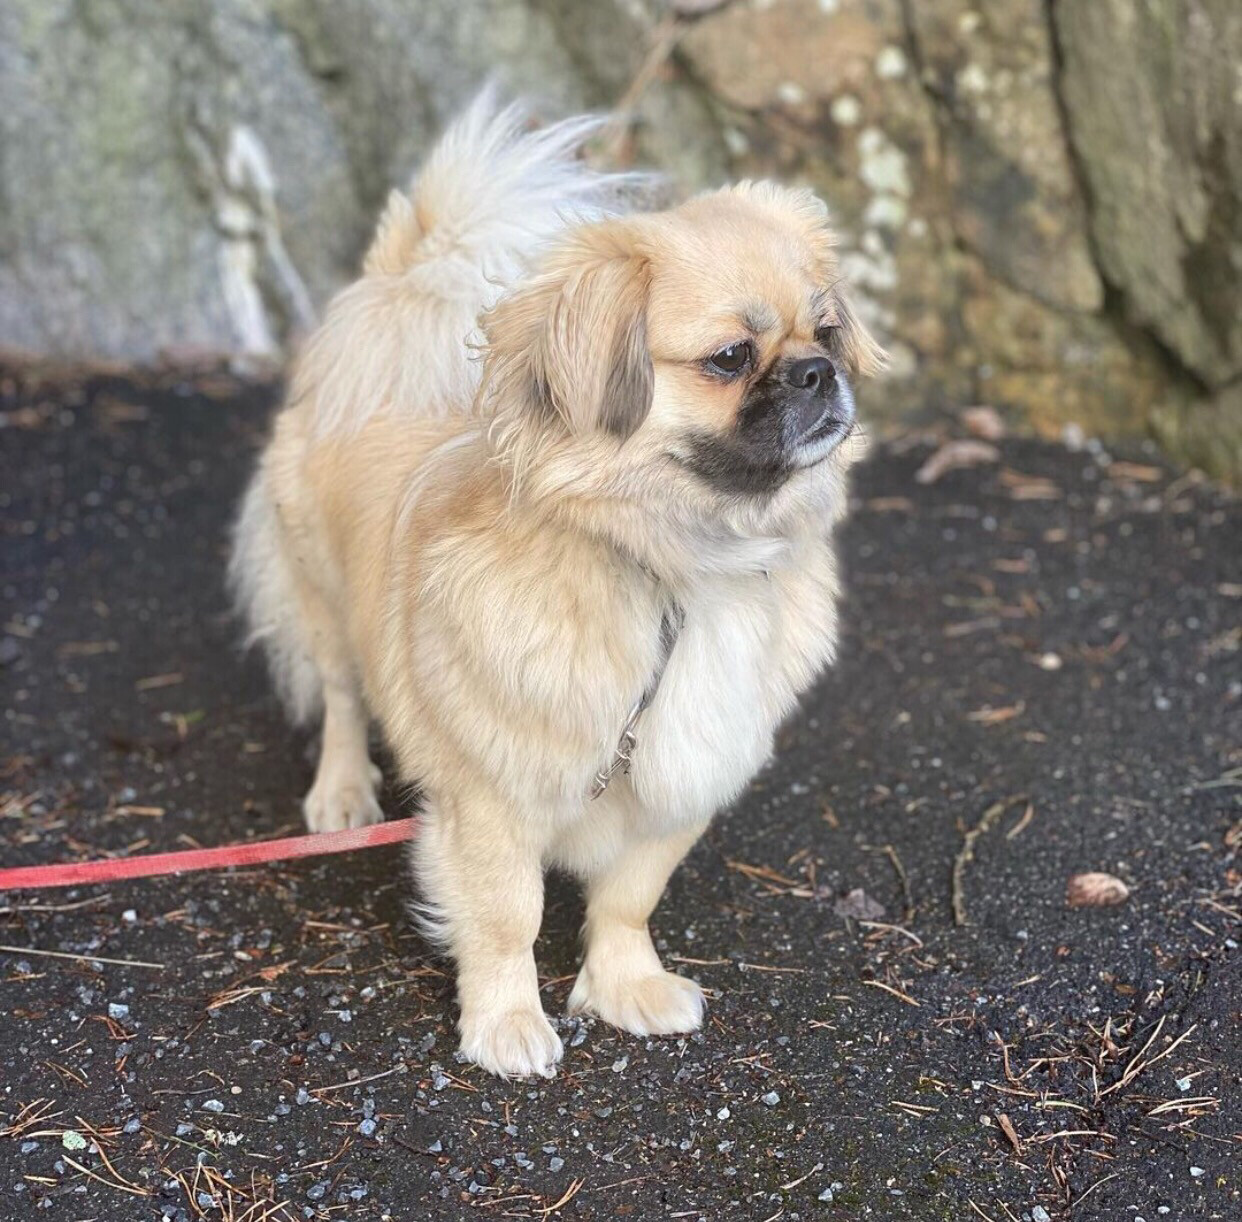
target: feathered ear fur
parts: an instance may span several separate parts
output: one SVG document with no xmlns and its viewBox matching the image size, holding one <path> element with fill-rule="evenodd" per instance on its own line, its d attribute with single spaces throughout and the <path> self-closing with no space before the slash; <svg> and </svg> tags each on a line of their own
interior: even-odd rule
<svg viewBox="0 0 1242 1222">
<path fill-rule="evenodd" d="M 859 318 L 847 294 L 838 287 L 833 294 L 838 331 L 836 341 L 839 346 L 841 356 L 851 373 L 861 376 L 870 376 L 884 368 L 888 359 L 886 352 L 870 333 Z"/>
<path fill-rule="evenodd" d="M 497 414 L 522 410 L 546 421 L 558 421 L 574 436 L 601 430 L 623 439 L 638 429 L 651 407 L 655 376 L 647 345 L 646 322 L 650 267 L 640 248 L 634 221 L 610 221 L 581 227 L 544 258 L 535 277 L 501 300 L 483 319 L 486 353 L 482 397 Z"/>
</svg>

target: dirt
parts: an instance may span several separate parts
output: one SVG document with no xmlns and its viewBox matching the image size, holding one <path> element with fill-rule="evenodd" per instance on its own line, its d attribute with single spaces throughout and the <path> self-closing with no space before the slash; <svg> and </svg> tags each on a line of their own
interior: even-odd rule
<svg viewBox="0 0 1242 1222">
<path fill-rule="evenodd" d="M 0 962 L 0 1216 L 58 1219 L 611 1218 L 1185 1220 L 1239 1217 L 1239 848 L 1242 826 L 1242 503 L 1140 448 L 1117 453 L 1006 439 L 998 460 L 916 484 L 934 439 L 879 445 L 856 479 L 856 509 L 841 539 L 849 590 L 840 660 L 781 733 L 776 758 L 677 873 L 653 923 L 662 953 L 710 991 L 709 1022 L 692 1039 L 639 1040 L 594 1022 L 561 1020 L 567 1059 L 554 1081 L 500 1082 L 456 1061 L 451 978 L 404 917 L 412 888 L 398 847 L 243 871 L 1 896 Z M 221 584 L 228 523 L 275 395 L 217 378 L 31 384 L 0 378 L 3 549 L 0 576 L 0 863 L 23 864 L 211 845 L 297 832 L 311 744 L 284 726 L 257 659 L 242 652 Z M 537 952 L 548 1010 L 561 1012 L 575 966 L 579 898 L 556 880 Z M 1069 907 L 1068 879 L 1087 870 L 1114 874 L 1130 891 L 1115 907 Z M 410 793 L 392 784 L 384 797 L 392 817 L 411 812 Z"/>
</svg>

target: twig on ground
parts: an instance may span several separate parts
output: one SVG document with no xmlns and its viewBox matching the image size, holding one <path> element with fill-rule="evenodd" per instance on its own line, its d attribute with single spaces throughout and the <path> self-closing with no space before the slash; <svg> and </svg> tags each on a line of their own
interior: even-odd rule
<svg viewBox="0 0 1242 1222">
<path fill-rule="evenodd" d="M 991 829 L 1004 811 L 1017 801 L 1024 800 L 1024 795 L 995 802 L 986 809 L 976 826 L 966 833 L 962 848 L 955 858 L 952 871 L 952 905 L 955 925 L 960 927 L 968 925 L 968 919 L 964 891 L 964 878 L 966 867 L 974 859 L 974 847 L 979 838 Z"/>
<path fill-rule="evenodd" d="M 113 965 L 149 968 L 157 970 L 167 970 L 166 964 L 134 960 L 113 959 L 91 954 L 81 954 L 51 951 L 4 945 L 0 945 L 0 952 L 22 956 L 50 957 L 89 963 L 101 963 Z"/>
</svg>

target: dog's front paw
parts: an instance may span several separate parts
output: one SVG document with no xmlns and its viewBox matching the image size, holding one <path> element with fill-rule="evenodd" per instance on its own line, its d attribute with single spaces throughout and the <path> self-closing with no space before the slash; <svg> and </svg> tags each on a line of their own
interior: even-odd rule
<svg viewBox="0 0 1242 1222">
<path fill-rule="evenodd" d="M 630 977 L 598 976 L 584 963 L 569 998 L 568 1008 L 571 1013 L 581 1012 L 595 1015 L 614 1026 L 640 1036 L 687 1033 L 701 1027 L 705 1006 L 702 990 L 692 981 L 666 971 L 650 972 Z"/>
<path fill-rule="evenodd" d="M 363 827 L 383 821 L 383 812 L 375 796 L 375 788 L 382 776 L 378 769 L 371 765 L 368 777 L 343 781 L 317 779 L 303 802 L 305 821 L 310 831 L 318 833 Z"/>
<path fill-rule="evenodd" d="M 542 1010 L 521 1008 L 488 1015 L 463 1015 L 461 1022 L 461 1050 L 468 1059 L 489 1072 L 507 1078 L 538 1076 L 551 1078 L 563 1055 L 563 1045 Z"/>
</svg>

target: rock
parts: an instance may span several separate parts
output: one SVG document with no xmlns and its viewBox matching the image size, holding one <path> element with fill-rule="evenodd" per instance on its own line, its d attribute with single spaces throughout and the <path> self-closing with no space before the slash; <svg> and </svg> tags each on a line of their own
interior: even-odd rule
<svg viewBox="0 0 1242 1222">
<path fill-rule="evenodd" d="M 1040 301 L 1071 311 L 1092 312 L 1103 304 L 1103 288 L 1090 253 L 1086 209 L 1077 189 L 1053 83 L 1054 63 L 1044 0 L 995 0 L 984 7 L 967 0 L 943 0 L 933 5 L 910 5 L 912 31 L 923 67 L 923 83 L 939 101 L 953 226 L 960 240 L 983 259 L 997 278 Z"/>
<path fill-rule="evenodd" d="M 1123 295 L 1130 320 L 1150 329 L 1195 377 L 1215 391 L 1242 372 L 1242 125 L 1238 121 L 1237 67 L 1242 49 L 1242 7 L 1233 0 L 1151 0 L 1137 7 L 1129 0 L 1080 0 L 1053 6 L 1052 17 L 1063 62 L 1062 89 L 1070 135 L 1092 200 L 1092 232 L 1105 278 Z"/>
<path fill-rule="evenodd" d="M 217 0 L 153 6 L 111 0 L 82 7 L 55 0 L 12 0 L 0 9 L 0 244 L 13 255 L 0 263 L 0 331 L 6 346 L 61 358 L 154 361 L 166 353 L 183 361 L 214 354 L 269 361 L 309 324 L 330 293 L 355 273 L 363 246 L 390 186 L 405 182 L 443 123 L 502 65 L 507 88 L 539 98 L 550 114 L 592 108 L 619 96 L 645 55 L 645 35 L 629 5 L 616 0 L 592 6 L 590 21 L 530 0 L 494 4 L 484 0 L 373 0 L 362 7 L 309 0 Z M 695 180 L 722 175 L 722 144 L 706 106 L 681 79 L 656 80 L 639 105 L 638 153 L 671 168 L 686 165 Z"/>
<path fill-rule="evenodd" d="M 1125 902 L 1130 893 L 1128 886 L 1120 879 L 1113 875 L 1102 872 L 1087 872 L 1072 876 L 1067 885 L 1067 904 L 1071 907 L 1092 907 L 1115 906 Z"/>
<path fill-rule="evenodd" d="M 861 888 L 855 888 L 835 902 L 834 911 L 838 916 L 861 920 L 881 920 L 885 914 L 884 907 Z"/>
<path fill-rule="evenodd" d="M 885 383 L 861 394 L 866 415 L 901 419 L 982 400 L 1051 438 L 1073 423 L 1089 435 L 1148 434 L 1212 474 L 1242 480 L 1242 132 L 1236 120 L 1236 65 L 1242 58 L 1242 7 L 1233 0 L 992 0 L 913 4 L 895 0 L 784 0 L 780 4 L 690 0 L 648 5 L 608 0 L 587 6 L 541 0 L 371 0 L 366 6 L 311 0 L 195 0 L 151 7 L 124 0 L 11 0 L 0 8 L 0 241 L 0 334 L 7 349 L 77 361 L 200 362 L 209 356 L 260 369 L 275 367 L 356 266 L 387 190 L 406 181 L 442 125 L 490 75 L 535 98 L 544 117 L 632 100 L 634 115 L 604 141 L 611 162 L 664 169 L 680 188 L 699 188 L 732 177 L 771 175 L 809 183 L 830 203 L 855 307 L 891 352 Z M 627 92 L 669 20 L 677 20 L 677 53 L 658 60 L 635 99 Z M 1 638 L 0 666 L 18 663 L 22 643 Z"/>
</svg>

